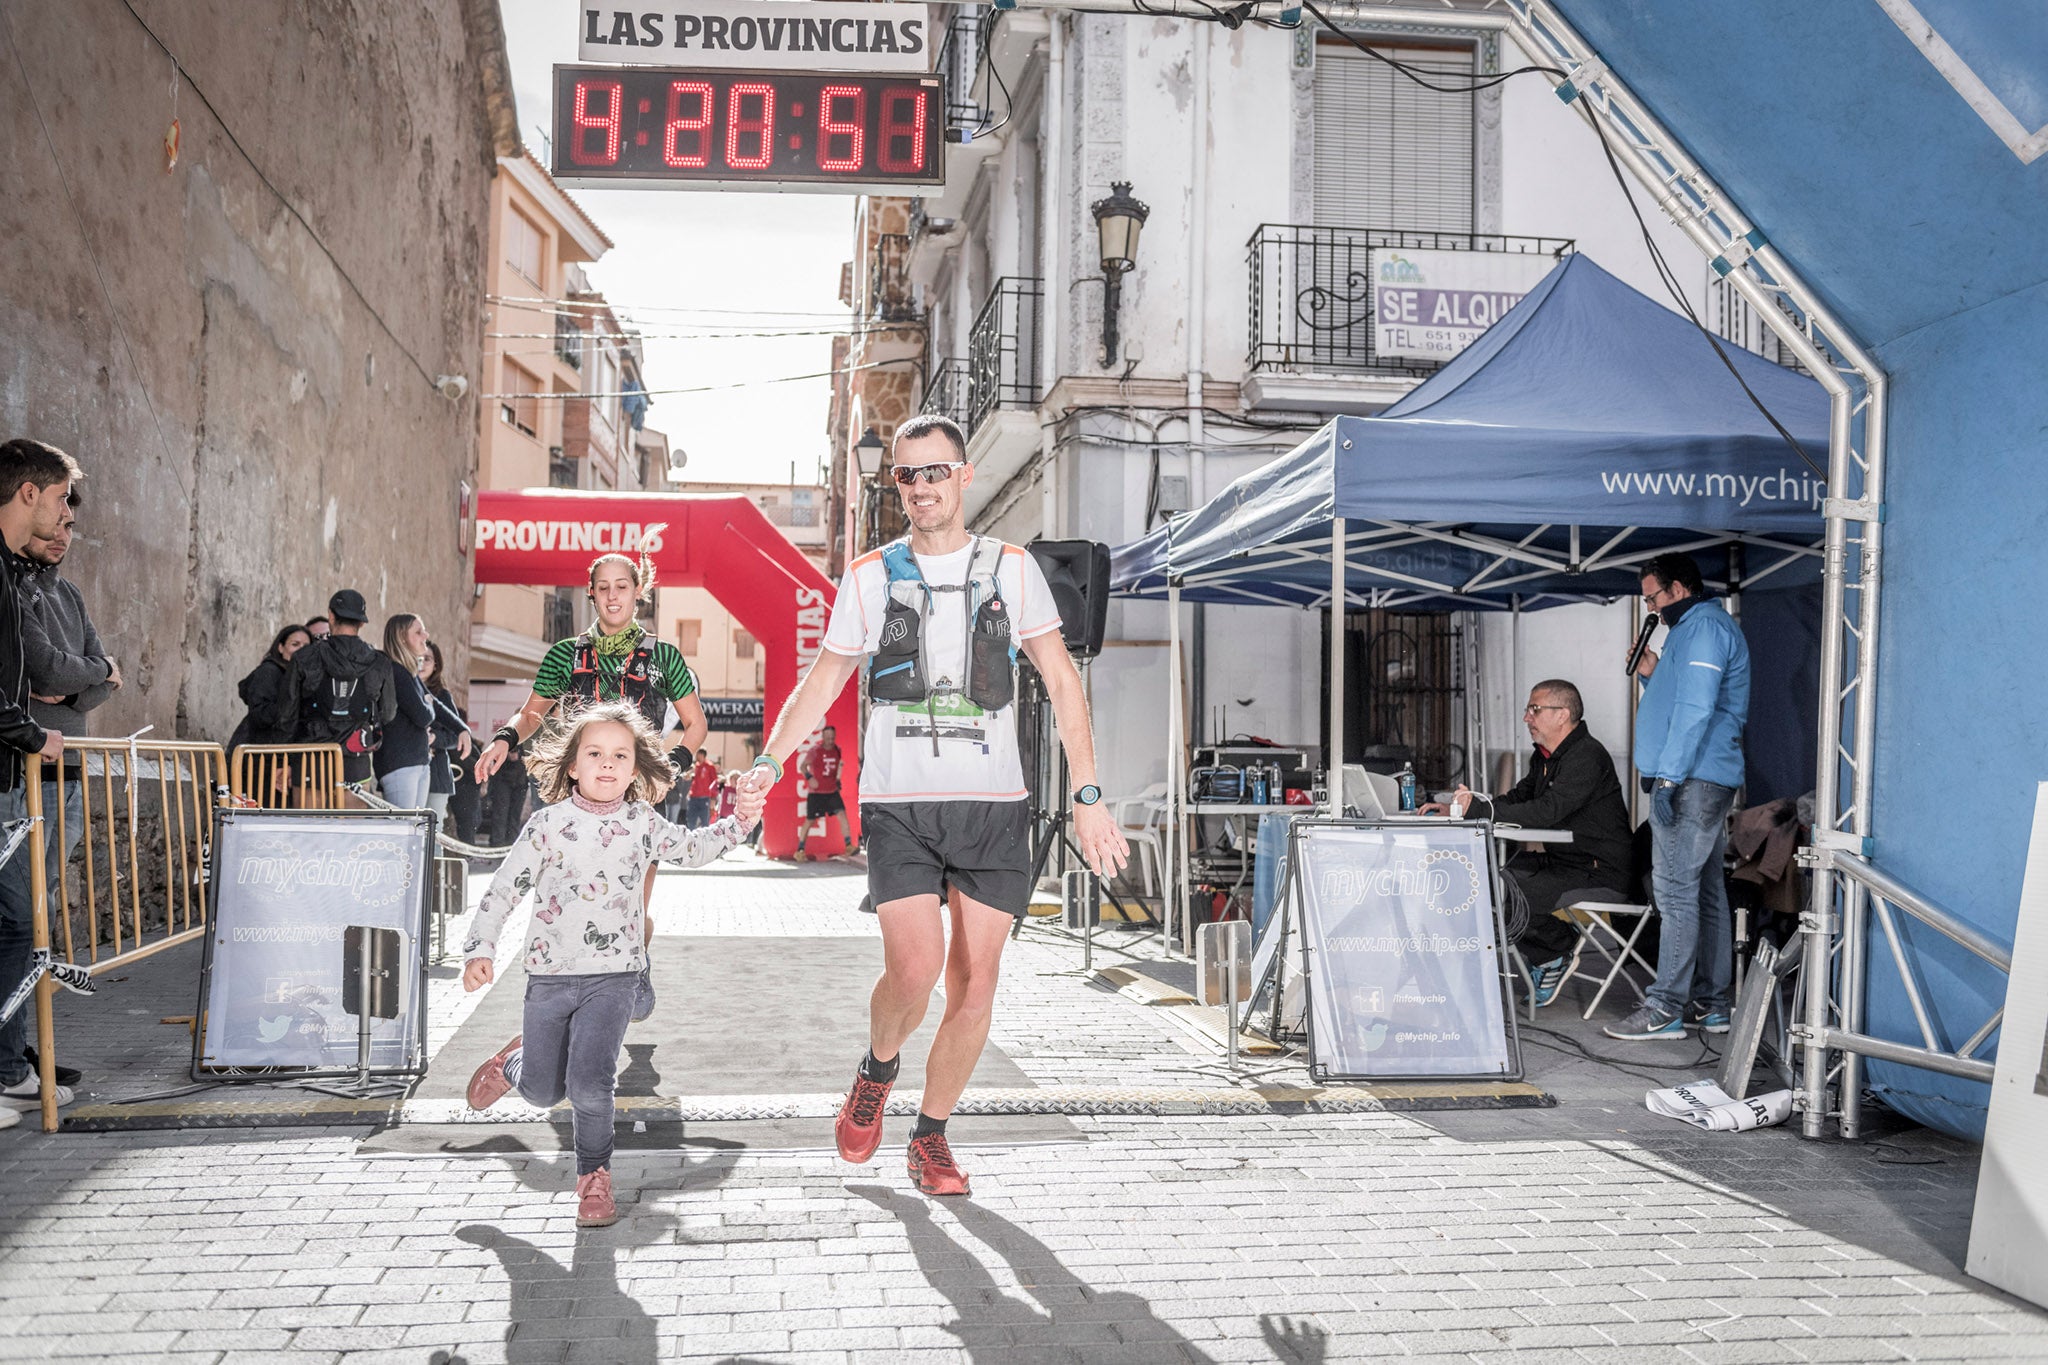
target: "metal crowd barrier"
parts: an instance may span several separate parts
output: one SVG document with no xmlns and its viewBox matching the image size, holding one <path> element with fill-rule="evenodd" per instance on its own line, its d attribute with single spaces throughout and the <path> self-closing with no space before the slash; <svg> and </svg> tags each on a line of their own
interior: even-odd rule
<svg viewBox="0 0 2048 1365">
<path fill-rule="evenodd" d="M 218 744 L 163 740 L 67 739 L 64 764 L 53 771 L 37 754 L 27 757 L 25 797 L 32 826 L 24 855 L 28 858 L 33 947 L 98 974 L 193 939 L 204 932 L 207 915 L 206 879 L 217 794 L 227 788 L 228 758 Z M 52 1000 L 55 983 L 46 975 L 34 993 L 44 1132 L 58 1130 Z M 84 855 L 74 891 L 68 799 L 76 789 L 82 818 L 76 834 Z M 53 934 L 48 851 L 52 837 L 63 851 L 55 881 L 57 929 Z M 161 883 L 145 894 L 145 883 L 155 880 L 161 860 Z M 46 777 L 55 799 L 44 800 Z"/>
<path fill-rule="evenodd" d="M 277 745 L 243 745 L 234 749 L 229 765 L 232 776 L 231 789 L 236 797 L 265 808 L 336 809 L 349 805 L 344 795 L 343 752 L 337 743 Z"/>
</svg>

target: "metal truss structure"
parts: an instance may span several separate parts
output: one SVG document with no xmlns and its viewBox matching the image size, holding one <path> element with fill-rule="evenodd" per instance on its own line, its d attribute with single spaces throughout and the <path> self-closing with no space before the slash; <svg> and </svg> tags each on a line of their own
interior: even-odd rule
<svg viewBox="0 0 2048 1365">
<path fill-rule="evenodd" d="M 1739 294 L 1830 395 L 1829 494 L 1825 502 L 1824 595 L 1815 830 L 1800 860 L 1813 876 L 1809 904 L 1801 919 L 1803 1007 L 1790 1035 L 1801 1056 L 1796 1102 L 1805 1136 L 1824 1136 L 1831 1116 L 1845 1139 L 1859 1134 L 1863 1059 L 1872 1058 L 1988 1082 L 1993 1064 L 1979 1055 L 2003 1021 L 1996 1009 L 1967 1040 L 1952 1044 L 1926 1007 L 1925 993 L 1899 933 L 1898 915 L 1926 925 L 2001 970 L 2009 970 L 2010 952 L 1870 862 L 1886 447 L 1886 374 L 1751 220 L 1606 64 L 1550 0 L 1442 0 L 1437 4 L 1334 0 L 1319 7 L 1335 21 L 1509 31 L 1551 74 L 1559 98 L 1578 109 L 1664 212 L 1704 254 L 1723 283 Z M 1873 924 L 1890 955 L 1921 1033 L 1919 1047 L 1873 1037 L 1863 1030 Z M 1264 0 L 1232 10 L 1238 22 L 1309 23 L 1295 4 Z M 1183 12 L 1178 0 L 1130 1 L 1132 12 Z M 1213 7 L 1188 4 L 1189 17 L 1217 17 Z M 1345 532 L 1339 529 L 1330 558 L 1341 565 Z M 1116 0 L 1086 0 L 1089 9 L 1123 8 Z M 1057 9 L 1080 0 L 1023 0 Z M 1332 596 L 1346 595 L 1340 578 Z"/>
</svg>

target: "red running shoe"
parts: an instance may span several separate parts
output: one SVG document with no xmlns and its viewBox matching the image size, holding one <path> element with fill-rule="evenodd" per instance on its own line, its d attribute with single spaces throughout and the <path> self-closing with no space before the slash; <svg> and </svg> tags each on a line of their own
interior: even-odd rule
<svg viewBox="0 0 2048 1365">
<path fill-rule="evenodd" d="M 521 1048 L 524 1035 L 518 1035 L 476 1069 L 468 1084 L 467 1101 L 470 1108 L 479 1111 L 487 1109 L 510 1091 L 512 1086 L 503 1073 L 506 1060 Z"/>
<path fill-rule="evenodd" d="M 866 1078 L 857 1070 L 853 1085 L 835 1122 L 835 1137 L 838 1153 L 842 1160 L 855 1164 L 864 1164 L 872 1158 L 881 1141 L 883 1111 L 893 1083 L 876 1082 Z"/>
<path fill-rule="evenodd" d="M 598 1227 L 609 1226 L 618 1220 L 609 1168 L 601 1168 L 578 1178 L 576 1187 L 579 1203 L 576 1225 L 580 1227 Z"/>
<path fill-rule="evenodd" d="M 946 1136 L 942 1133 L 933 1133 L 911 1140 L 908 1151 L 908 1169 L 921 1192 L 931 1196 L 963 1196 L 969 1193 L 969 1179 L 954 1161 Z"/>
</svg>

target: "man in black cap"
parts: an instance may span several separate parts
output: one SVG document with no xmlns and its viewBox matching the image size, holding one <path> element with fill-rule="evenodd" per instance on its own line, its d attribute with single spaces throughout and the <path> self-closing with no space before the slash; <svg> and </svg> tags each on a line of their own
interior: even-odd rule
<svg viewBox="0 0 2048 1365">
<path fill-rule="evenodd" d="M 381 739 L 383 727 L 397 715 L 397 698 L 386 657 L 359 637 L 368 617 L 366 601 L 357 590 L 342 589 L 329 598 L 332 632 L 299 650 L 294 657 L 281 713 L 297 740 L 341 745 L 344 753 L 343 776 L 350 783 L 372 777 L 374 752 Z"/>
</svg>

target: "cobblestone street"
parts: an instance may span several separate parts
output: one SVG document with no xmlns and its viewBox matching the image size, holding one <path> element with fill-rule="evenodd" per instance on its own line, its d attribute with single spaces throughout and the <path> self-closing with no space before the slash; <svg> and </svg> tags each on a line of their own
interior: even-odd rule
<svg viewBox="0 0 2048 1365">
<path fill-rule="evenodd" d="M 249 1128 L 42 1135 L 29 1123 L 0 1136 L 0 1359 L 523 1361 L 775 1360 L 1194 1361 L 1357 1359 L 1712 1362 L 2048 1359 L 2048 1316 L 1961 1276 L 1976 1151 L 1917 1128 L 1854 1143 L 1805 1143 L 1790 1130 L 1707 1135 L 1643 1112 L 1644 1086 L 1683 1080 L 1698 1043 L 1628 1051 L 1635 1075 L 1616 1070 L 1561 1005 L 1525 1041 L 1530 1078 L 1557 1098 L 1556 1108 L 1428 1113 L 1073 1114 L 1081 1140 L 982 1146 L 971 1114 L 952 1129 L 976 1188 L 972 1200 L 927 1201 L 905 1179 L 897 1118 L 874 1164 L 844 1168 L 830 1151 L 768 1148 L 690 1123 L 679 1153 L 621 1149 L 616 1166 L 623 1219 L 613 1228 L 577 1231 L 568 1158 L 511 1152 L 424 1156 L 364 1153 L 365 1128 Z M 1222 1088 L 1217 1051 L 1172 1010 L 1142 1004 L 1077 975 L 1079 945 L 1037 924 L 1011 947 L 992 1040 L 1038 1087 Z M 689 954 L 692 938 L 871 936 L 853 868 L 787 868 L 743 857 L 661 882 L 662 952 Z M 88 1076 L 83 1104 L 179 1087 L 185 1031 L 155 1019 L 190 1012 L 197 957 L 175 952 L 136 965 L 94 999 L 62 1001 L 59 1039 Z M 436 1045 L 476 1006 L 442 967 L 433 982 Z M 1154 940 L 1103 934 L 1096 966 L 1155 955 Z M 706 1038 L 703 1046 L 743 1053 L 750 1039 Z M 1269 1087 L 1307 1084 L 1299 1070 L 1262 1078 Z"/>
</svg>

